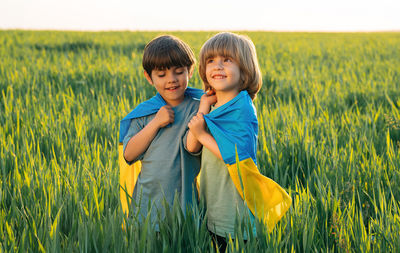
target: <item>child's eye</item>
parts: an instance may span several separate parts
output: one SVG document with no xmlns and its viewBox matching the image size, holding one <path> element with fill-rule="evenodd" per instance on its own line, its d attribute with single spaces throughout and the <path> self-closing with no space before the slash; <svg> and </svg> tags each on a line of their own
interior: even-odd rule
<svg viewBox="0 0 400 253">
<path fill-rule="evenodd" d="M 179 75 L 182 74 L 183 74 L 184 70 L 183 68 L 179 68 L 175 70 L 175 73 Z"/>
<path fill-rule="evenodd" d="M 158 74 L 158 78 L 159 76 L 160 78 L 165 76 L 164 72 L 163 74 Z"/>
<path fill-rule="evenodd" d="M 213 59 L 208 59 L 207 61 L 206 59 L 206 64 L 209 64 L 213 62 Z"/>
<path fill-rule="evenodd" d="M 232 62 L 232 59 L 230 58 L 225 58 L 224 61 L 227 62 Z"/>
</svg>

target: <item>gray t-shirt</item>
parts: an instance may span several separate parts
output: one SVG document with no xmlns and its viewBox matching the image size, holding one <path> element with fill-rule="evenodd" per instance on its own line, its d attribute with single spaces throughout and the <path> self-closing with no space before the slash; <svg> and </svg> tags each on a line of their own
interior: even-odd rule
<svg viewBox="0 0 400 253">
<path fill-rule="evenodd" d="M 175 194 L 180 203 L 184 213 L 187 205 L 191 205 L 197 201 L 197 193 L 194 181 L 199 172 L 200 166 L 200 152 L 196 154 L 189 153 L 186 149 L 186 139 L 188 131 L 188 123 L 193 116 L 197 113 L 200 101 L 186 95 L 184 101 L 174 108 L 174 122 L 166 127 L 160 129 L 146 151 L 130 163 L 140 160 L 142 164 L 142 168 L 137 181 L 133 194 L 133 205 L 134 213 L 140 208 L 139 220 L 147 216 L 149 211 L 153 225 L 157 218 L 157 210 L 159 210 L 164 218 L 165 212 L 162 202 L 164 197 L 170 207 L 173 205 Z M 123 145 L 124 151 L 129 140 L 147 125 L 155 116 L 155 114 L 147 116 L 133 119 L 127 134 L 123 141 Z M 148 208 L 149 201 L 151 204 L 151 211 Z M 158 223 L 155 228 L 158 229 Z"/>
</svg>

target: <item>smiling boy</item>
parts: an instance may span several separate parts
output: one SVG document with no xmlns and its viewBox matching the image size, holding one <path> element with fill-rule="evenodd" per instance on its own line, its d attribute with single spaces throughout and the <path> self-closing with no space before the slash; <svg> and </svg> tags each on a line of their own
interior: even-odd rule
<svg viewBox="0 0 400 253">
<path fill-rule="evenodd" d="M 194 185 L 194 181 L 199 171 L 200 165 L 200 159 L 199 154 L 187 152 L 186 143 L 188 131 L 188 122 L 198 110 L 202 91 L 187 87 L 192 74 L 195 61 L 194 55 L 189 46 L 176 37 L 167 35 L 155 38 L 145 46 L 143 57 L 143 65 L 145 78 L 158 92 L 156 96 L 138 106 L 121 121 L 120 140 L 123 144 L 123 157 L 128 164 L 141 161 L 141 169 L 136 181 L 132 195 L 134 212 L 139 211 L 139 219 L 143 220 L 150 212 L 152 224 L 154 223 L 159 210 L 164 217 L 163 198 L 171 206 L 177 196 L 184 213 L 187 206 L 194 202 L 193 193 L 197 194 Z M 151 210 L 148 210 L 148 203 L 151 203 Z M 120 187 L 124 188 L 123 182 Z"/>
</svg>

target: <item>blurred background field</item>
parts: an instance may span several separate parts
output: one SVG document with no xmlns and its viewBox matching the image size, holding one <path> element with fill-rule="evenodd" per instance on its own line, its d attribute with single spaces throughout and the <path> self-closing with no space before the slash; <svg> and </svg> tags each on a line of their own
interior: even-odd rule
<svg viewBox="0 0 400 253">
<path fill-rule="evenodd" d="M 123 216 L 119 203 L 117 152 L 119 121 L 139 103 L 154 95 L 155 91 L 146 81 L 142 73 L 141 58 L 145 44 L 160 32 L 85 32 L 21 31 L 3 30 L 0 34 L 0 251 L 65 251 L 158 252 L 213 251 L 210 239 L 196 208 L 186 218 L 174 207 L 162 223 L 160 234 L 155 234 L 150 224 L 138 226 L 133 219 L 127 219 L 127 229 L 122 231 Z M 238 225 L 237 240 L 229 246 L 231 251 L 264 252 L 294 251 L 299 252 L 319 251 L 334 252 L 400 252 L 400 33 L 289 33 L 243 32 L 255 43 L 263 77 L 263 87 L 255 101 L 259 122 L 259 147 L 257 157 L 260 171 L 277 182 L 289 192 L 293 199 L 293 206 L 270 235 L 259 225 L 257 235 L 244 244 L 240 239 L 246 226 Z M 173 32 L 192 47 L 197 56 L 202 44 L 216 32 Z M 201 89 L 201 82 L 197 71 L 189 84 Z"/>
</svg>

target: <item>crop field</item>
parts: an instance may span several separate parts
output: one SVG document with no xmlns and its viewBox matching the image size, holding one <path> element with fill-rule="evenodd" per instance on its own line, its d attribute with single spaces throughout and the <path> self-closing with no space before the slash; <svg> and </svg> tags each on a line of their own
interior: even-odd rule
<svg viewBox="0 0 400 253">
<path fill-rule="evenodd" d="M 2 30 L 0 37 L 0 252 L 214 252 L 202 213 L 202 207 L 190 209 L 185 217 L 176 205 L 171 207 L 160 224 L 160 232 L 156 233 L 149 221 L 139 225 L 134 217 L 124 218 L 119 202 L 118 137 L 120 120 L 139 103 L 153 96 L 156 92 L 145 80 L 141 63 L 143 48 L 148 41 L 162 32 L 68 32 Z M 400 252 L 400 33 L 288 33 L 245 32 L 255 43 L 263 78 L 263 86 L 255 101 L 259 121 L 258 162 L 261 173 L 273 179 L 289 192 L 293 200 L 292 207 L 270 234 L 263 225 L 257 223 L 257 233 L 244 243 L 242 239 L 244 230 L 250 229 L 247 224 L 238 223 L 234 240 L 227 247 L 232 252 Z M 173 32 L 192 47 L 197 57 L 203 43 L 216 32 Z M 202 88 L 196 66 L 195 74 L 189 84 L 194 87 Z"/>
</svg>

